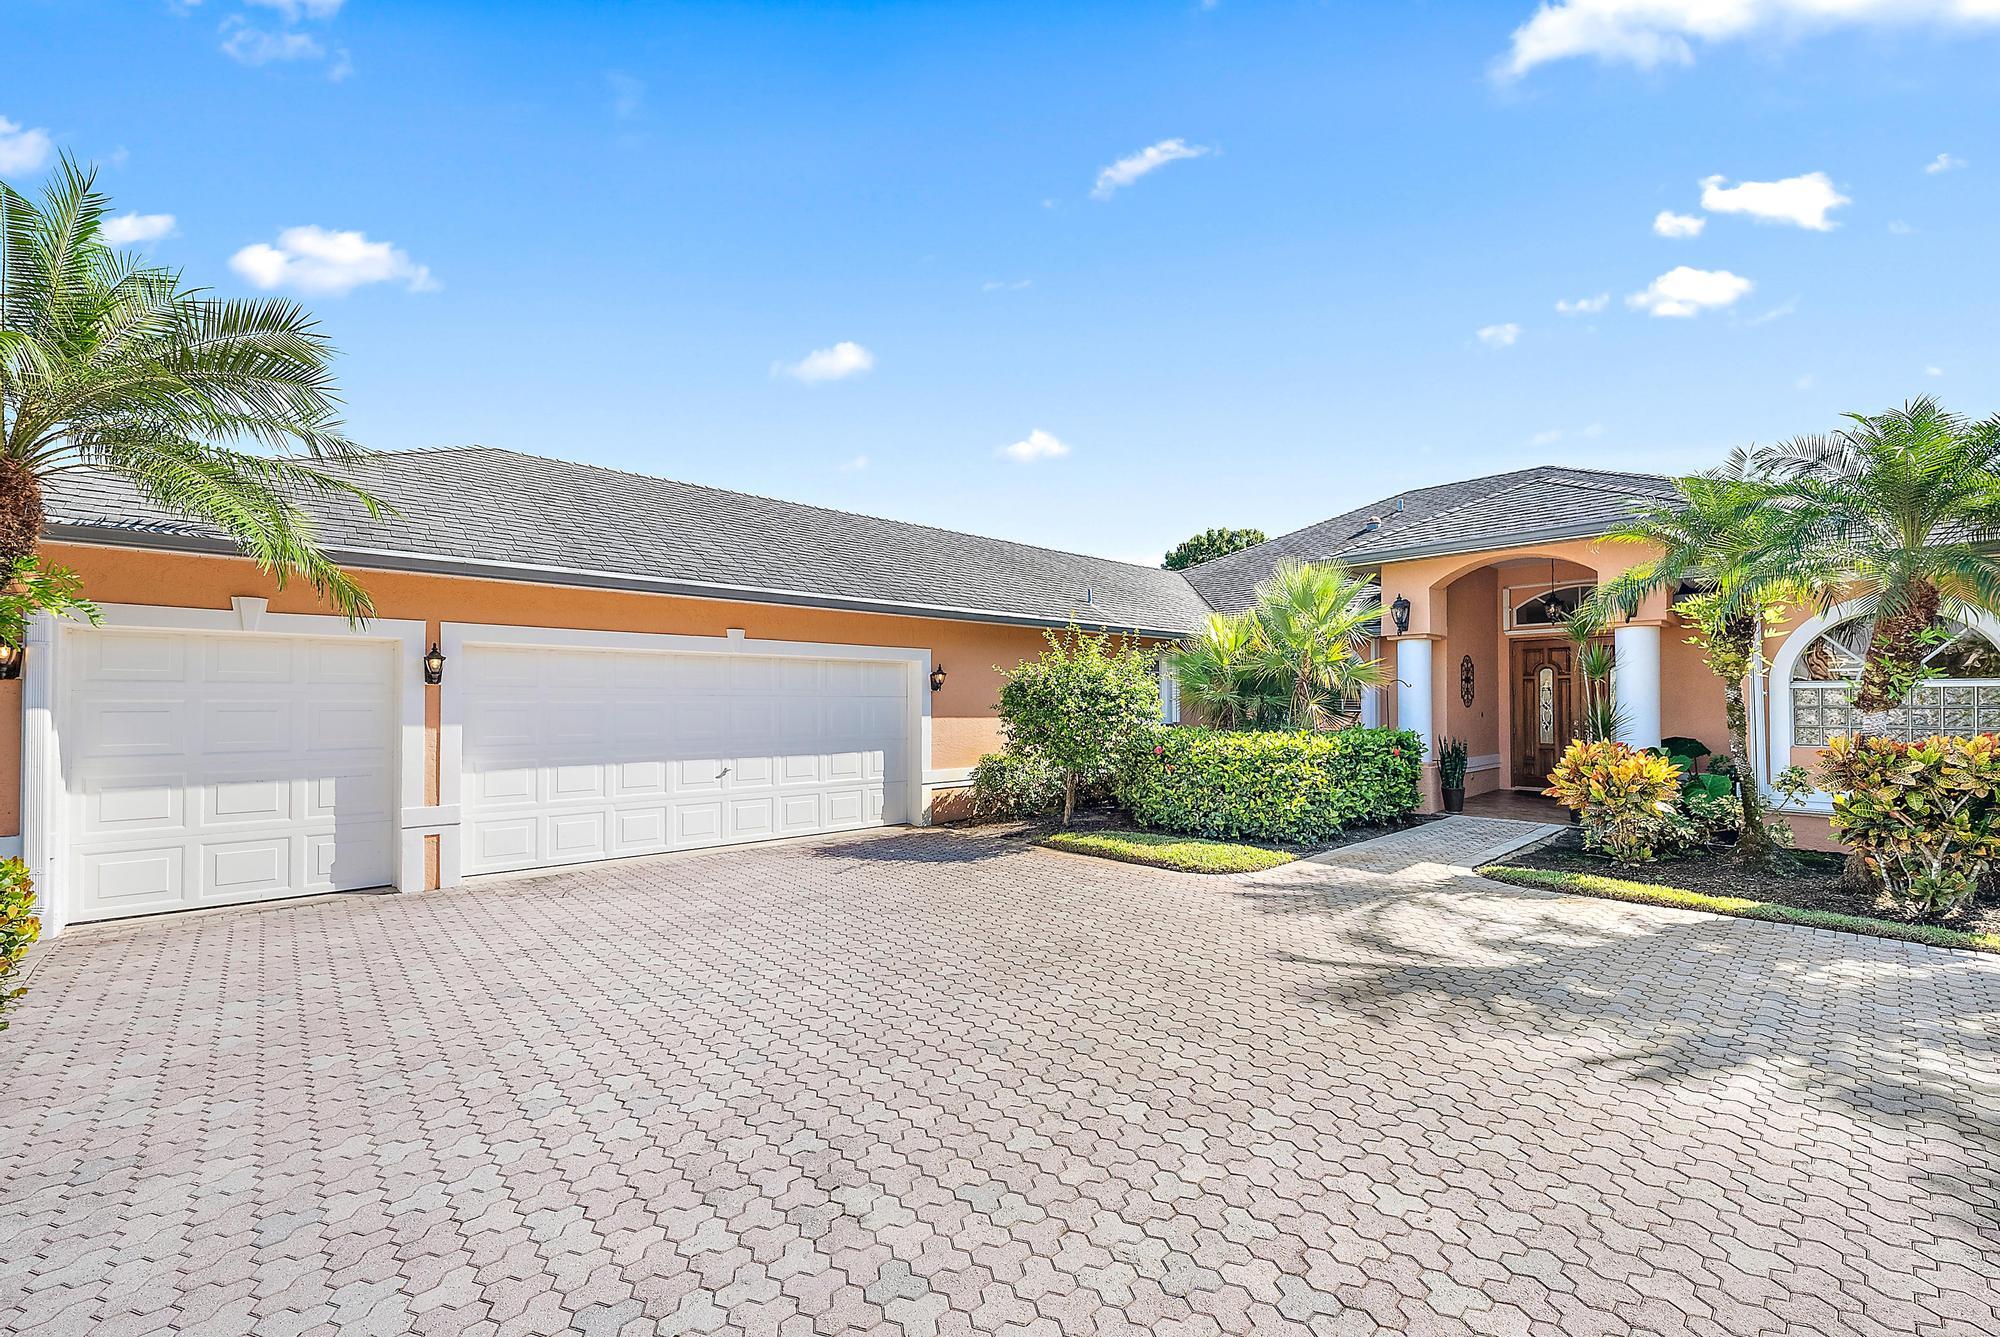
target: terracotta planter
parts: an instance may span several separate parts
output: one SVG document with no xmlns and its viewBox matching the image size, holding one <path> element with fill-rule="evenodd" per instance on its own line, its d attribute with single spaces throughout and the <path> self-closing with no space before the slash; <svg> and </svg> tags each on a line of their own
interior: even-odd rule
<svg viewBox="0 0 2000 1337">
<path fill-rule="evenodd" d="M 1447 787 L 1442 789 L 1442 797 L 1444 810 L 1448 813 L 1458 814 L 1463 812 L 1465 789 L 1461 787 Z"/>
</svg>

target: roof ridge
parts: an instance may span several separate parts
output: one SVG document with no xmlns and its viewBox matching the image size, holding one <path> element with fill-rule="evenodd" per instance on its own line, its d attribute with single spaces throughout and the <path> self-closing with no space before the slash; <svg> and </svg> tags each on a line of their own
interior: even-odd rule
<svg viewBox="0 0 2000 1337">
<path fill-rule="evenodd" d="M 1503 486 L 1484 491 L 1474 496 L 1432 512 L 1417 523 L 1428 526 L 1468 507 L 1489 502 L 1493 499 L 1540 481 L 1547 481 L 1545 471 L 1556 466 L 1538 466 L 1533 470 L 1522 471 L 1532 476 L 1517 478 Z M 1503 474 L 1491 476 L 1495 479 L 1509 476 Z M 1385 539 L 1394 536 L 1384 535 Z"/>
<path fill-rule="evenodd" d="M 601 473 L 758 501 L 835 516 L 913 528 L 960 538 L 969 538 L 1138 570 L 1185 576 L 1180 572 L 1169 572 L 1160 567 L 948 527 L 795 500 L 596 463 L 493 446 L 476 445 L 457 447 L 422 447 L 393 452 L 375 452 L 381 456 L 473 451 L 593 470 Z"/>
</svg>

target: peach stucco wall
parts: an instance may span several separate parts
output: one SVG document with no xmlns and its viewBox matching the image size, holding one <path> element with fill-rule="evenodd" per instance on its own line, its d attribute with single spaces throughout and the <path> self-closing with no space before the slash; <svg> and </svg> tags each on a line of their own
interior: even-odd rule
<svg viewBox="0 0 2000 1337">
<path fill-rule="evenodd" d="M 1035 628 L 393 572 L 359 572 L 383 619 L 425 620 L 433 640 L 442 621 L 716 636 L 738 627 L 749 637 L 927 649 L 947 674 L 944 688 L 932 696 L 932 771 L 966 767 L 999 745 L 996 703 L 1002 669 L 1040 653 L 1044 634 Z M 325 612 L 310 587 L 295 583 L 282 592 L 247 560 L 52 543 L 44 546 L 45 558 L 75 568 L 89 597 L 99 602 L 227 609 L 231 596 L 265 597 L 277 613 Z M 19 834 L 19 683 L 0 683 L 0 835 Z M 436 803 L 438 688 L 427 691 L 427 802 Z"/>
</svg>

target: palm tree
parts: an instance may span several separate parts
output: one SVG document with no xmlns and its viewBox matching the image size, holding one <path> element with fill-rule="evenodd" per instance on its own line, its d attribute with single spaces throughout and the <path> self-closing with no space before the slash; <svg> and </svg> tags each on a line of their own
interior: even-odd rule
<svg viewBox="0 0 2000 1337">
<path fill-rule="evenodd" d="M 1848 415 L 1850 426 L 1827 435 L 1806 437 L 1757 453 L 1756 465 L 1776 480 L 1762 498 L 1774 521 L 1758 558 L 1829 601 L 1843 593 L 1860 604 L 1870 623 L 1855 702 L 1864 733 L 1880 733 L 1921 675 L 1939 616 L 1962 618 L 1974 611 L 2000 612 L 2000 561 L 1993 552 L 2000 539 L 2000 417 L 1974 422 L 1945 410 L 1927 396 L 1880 415 Z"/>
<path fill-rule="evenodd" d="M 1254 726 L 1267 719 L 1274 692 L 1262 650 L 1261 627 L 1253 609 L 1233 614 L 1219 613 L 1209 615 L 1202 633 L 1183 642 L 1168 652 L 1169 666 L 1180 686 L 1183 704 L 1194 706 L 1204 721 L 1230 730 Z M 1276 694 L 1279 702 L 1289 701 L 1282 689 Z"/>
<path fill-rule="evenodd" d="M 329 365 L 334 351 L 303 308 L 283 300 L 219 300 L 182 286 L 179 274 L 111 250 L 100 238 L 109 199 L 95 188 L 95 173 L 64 157 L 35 203 L 0 182 L 0 583 L 19 590 L 33 574 L 44 521 L 43 480 L 68 470 L 93 469 L 123 478 L 160 507 L 221 529 L 282 586 L 301 576 L 340 612 L 357 621 L 372 611 L 368 594 L 321 551 L 299 502 L 306 497 L 348 497 L 378 515 L 381 508 L 362 488 L 321 466 L 352 463 L 364 453 L 343 434 Z"/>
<path fill-rule="evenodd" d="M 1693 628 L 1705 661 L 1722 684 L 1732 766 L 1741 809 L 1740 829 L 1732 858 L 1769 869 L 1783 866 L 1789 859 L 1769 834 L 1762 797 L 1751 766 L 1746 680 L 1761 650 L 1761 626 L 1790 602 L 1803 601 L 1810 588 L 1775 549 L 1774 539 L 1789 517 L 1769 503 L 1771 487 L 1748 456 L 1738 450 L 1723 468 L 1673 480 L 1678 499 L 1638 511 L 1607 535 L 1612 541 L 1653 545 L 1659 553 L 1600 586 L 1579 616 L 1600 626 L 1618 611 L 1635 608 L 1643 598 L 1659 590 L 1677 591 L 1691 581 L 1704 592 L 1678 600 L 1674 608 Z"/>
<path fill-rule="evenodd" d="M 1380 619 L 1379 593 L 1372 584 L 1336 563 L 1307 563 L 1289 559 L 1279 564 L 1257 591 L 1253 612 L 1259 625 L 1260 652 L 1272 676 L 1289 688 L 1288 722 L 1292 728 L 1326 728 L 1361 690 L 1383 681 L 1380 661 L 1363 657 Z"/>
</svg>

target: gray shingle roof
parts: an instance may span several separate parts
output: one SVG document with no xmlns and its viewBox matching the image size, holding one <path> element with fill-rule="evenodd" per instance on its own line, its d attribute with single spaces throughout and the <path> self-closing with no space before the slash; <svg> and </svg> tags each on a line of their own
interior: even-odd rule
<svg viewBox="0 0 2000 1337">
<path fill-rule="evenodd" d="M 1664 476 L 1551 466 L 1538 467 L 1415 490 L 1371 504 L 1187 570 L 1189 581 L 1210 605 L 1228 612 L 1247 607 L 1257 586 L 1280 561 L 1289 558 L 1312 561 L 1334 558 L 1362 567 L 1401 557 L 1481 550 L 1548 537 L 1602 533 L 1640 503 L 1674 496 L 1670 480 Z"/>
<path fill-rule="evenodd" d="M 1078 623 L 1178 633 L 1195 629 L 1209 610 L 1181 573 L 493 448 L 465 447 L 386 453 L 350 469 L 353 478 L 399 513 L 376 521 L 355 505 L 309 502 L 321 541 L 345 564 L 361 568 L 427 569 L 564 583 L 643 588 L 775 602 L 816 603 L 1038 624 Z M 50 479 L 46 499 L 52 537 L 207 550 L 227 547 L 219 535 L 155 508 L 127 484 L 106 475 L 80 472 Z"/>
</svg>

